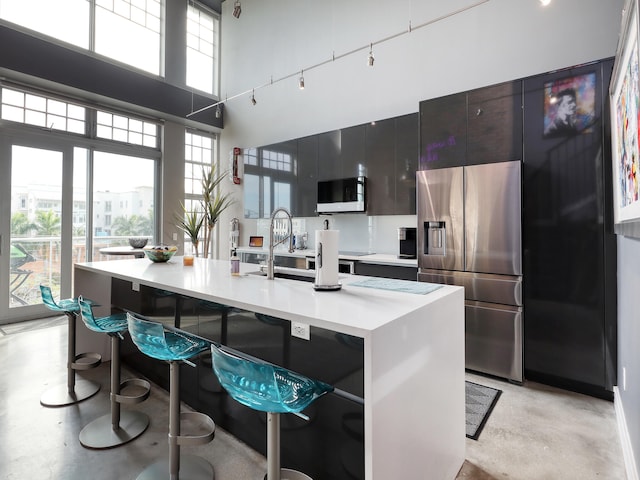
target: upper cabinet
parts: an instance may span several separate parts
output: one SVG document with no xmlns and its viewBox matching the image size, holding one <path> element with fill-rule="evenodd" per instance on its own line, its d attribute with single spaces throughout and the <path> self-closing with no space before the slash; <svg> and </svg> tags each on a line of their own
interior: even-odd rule
<svg viewBox="0 0 640 480">
<path fill-rule="evenodd" d="M 305 217 L 316 216 L 317 210 L 318 157 L 319 151 L 318 145 L 319 139 L 318 135 L 311 136 L 298 139 L 297 172 L 297 186 L 295 192 L 295 206 L 292 213 L 294 216 Z"/>
<path fill-rule="evenodd" d="M 278 206 L 289 208 L 294 216 L 305 217 L 317 215 L 317 181 L 355 177 L 363 175 L 367 177 L 367 215 L 404 215 L 415 214 L 415 176 L 418 160 L 418 113 L 407 115 L 319 134 L 245 151 L 245 218 L 265 218 Z"/>
<path fill-rule="evenodd" d="M 419 166 L 420 170 L 518 160 L 522 159 L 523 128 L 522 81 L 514 81 L 420 102 L 420 145 Z"/>
<path fill-rule="evenodd" d="M 467 114 L 467 97 L 465 92 L 420 102 L 420 138 L 419 169 L 423 170 L 463 165 L 466 160 Z"/>
<path fill-rule="evenodd" d="M 522 82 L 516 81 L 483 88 L 468 92 L 467 100 L 468 104 L 467 115 L 467 165 L 517 160 L 522 160 L 523 139 Z"/>
</svg>

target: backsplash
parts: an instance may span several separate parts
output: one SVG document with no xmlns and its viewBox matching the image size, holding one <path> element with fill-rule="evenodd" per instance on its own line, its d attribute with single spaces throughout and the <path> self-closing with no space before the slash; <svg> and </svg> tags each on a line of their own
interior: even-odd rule
<svg viewBox="0 0 640 480">
<path fill-rule="evenodd" d="M 293 219 L 293 225 L 294 233 L 308 232 L 307 249 L 315 249 L 315 231 L 324 229 L 324 219 L 329 219 L 329 228 L 339 230 L 339 249 L 353 251 L 397 255 L 398 251 L 398 244 L 397 229 L 401 227 L 415 227 L 417 220 L 416 215 L 400 215 L 370 216 L 359 214 L 341 214 L 337 215 L 325 215 L 317 217 L 298 217 Z M 264 237 L 264 246 L 268 248 L 270 219 L 261 219 L 255 220 L 243 219 L 241 246 L 247 246 L 249 235 L 258 235 Z M 276 249 L 286 248 L 286 245 L 280 246 Z"/>
</svg>

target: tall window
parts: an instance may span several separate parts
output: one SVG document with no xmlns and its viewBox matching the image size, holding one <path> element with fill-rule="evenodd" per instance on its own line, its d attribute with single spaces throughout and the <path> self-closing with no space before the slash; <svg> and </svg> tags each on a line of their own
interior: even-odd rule
<svg viewBox="0 0 640 480">
<path fill-rule="evenodd" d="M 161 66 L 164 0 L 0 0 L 0 18 L 82 48 L 93 50 L 97 53 L 156 75 L 162 75 Z"/>
<path fill-rule="evenodd" d="M 187 213 L 202 212 L 201 202 L 202 200 L 202 185 L 201 187 L 203 169 L 207 172 L 215 162 L 217 142 L 215 137 L 202 135 L 187 131 L 185 131 L 185 194 L 184 205 Z M 189 244 L 190 240 L 185 233 L 185 244 Z"/>
<path fill-rule="evenodd" d="M 187 85 L 210 94 L 216 93 L 218 89 L 217 82 L 218 46 L 217 42 L 219 27 L 219 19 L 201 8 L 190 4 L 187 13 L 187 31 L 186 46 L 187 60 L 186 81 Z"/>
<path fill-rule="evenodd" d="M 86 0 L 28 0 L 0 0 L 0 17 L 11 22 L 82 48 L 88 49 L 90 40 L 90 2 Z"/>
<path fill-rule="evenodd" d="M 95 52 L 154 74 L 160 75 L 162 15 L 162 0 L 95 0 L 96 4 L 95 15 Z"/>
</svg>

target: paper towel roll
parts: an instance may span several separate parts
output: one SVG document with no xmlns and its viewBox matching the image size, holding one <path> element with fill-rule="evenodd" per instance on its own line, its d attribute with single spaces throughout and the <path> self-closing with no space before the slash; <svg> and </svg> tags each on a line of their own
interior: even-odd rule
<svg viewBox="0 0 640 480">
<path fill-rule="evenodd" d="M 316 244 L 316 271 L 315 284 L 318 286 L 334 286 L 338 285 L 338 250 L 339 230 L 316 230 L 315 234 Z"/>
</svg>

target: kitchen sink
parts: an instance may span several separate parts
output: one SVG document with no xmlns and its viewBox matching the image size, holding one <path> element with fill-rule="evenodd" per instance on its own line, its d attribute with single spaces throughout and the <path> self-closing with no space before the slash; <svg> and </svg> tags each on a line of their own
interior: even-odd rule
<svg viewBox="0 0 640 480">
<path fill-rule="evenodd" d="M 274 278 L 280 278 L 301 281 L 309 282 L 311 283 L 315 281 L 315 270 L 305 270 L 293 268 L 279 267 L 274 267 Z M 246 275 L 267 276 L 266 267 L 261 266 L 261 270 L 249 272 Z"/>
</svg>

